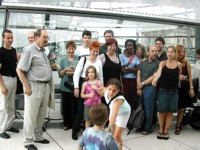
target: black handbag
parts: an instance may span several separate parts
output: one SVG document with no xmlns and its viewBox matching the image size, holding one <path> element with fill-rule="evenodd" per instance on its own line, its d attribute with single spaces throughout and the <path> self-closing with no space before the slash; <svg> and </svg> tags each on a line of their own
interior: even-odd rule
<svg viewBox="0 0 200 150">
<path fill-rule="evenodd" d="M 73 76 L 68 76 L 68 80 L 64 82 L 65 87 L 71 90 L 75 90 L 74 89 Z"/>
</svg>

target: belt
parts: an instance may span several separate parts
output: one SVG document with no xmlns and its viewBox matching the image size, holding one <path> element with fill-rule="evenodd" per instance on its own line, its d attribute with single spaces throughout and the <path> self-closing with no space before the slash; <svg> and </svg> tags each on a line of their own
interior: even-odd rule
<svg viewBox="0 0 200 150">
<path fill-rule="evenodd" d="M 49 83 L 49 81 L 35 81 L 39 83 L 44 83 L 45 84 Z"/>
<path fill-rule="evenodd" d="M 1 75 L 3 76 L 15 78 L 17 76 L 15 75 Z"/>
</svg>

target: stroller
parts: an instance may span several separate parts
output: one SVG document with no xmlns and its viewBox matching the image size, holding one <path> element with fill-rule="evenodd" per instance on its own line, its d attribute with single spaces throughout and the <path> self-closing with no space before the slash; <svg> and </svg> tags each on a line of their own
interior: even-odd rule
<svg viewBox="0 0 200 150">
<path fill-rule="evenodd" d="M 185 125 L 189 124 L 193 129 L 200 130 L 200 99 L 198 96 L 197 102 L 193 103 L 193 106 L 189 107 L 186 108 L 184 114 L 182 122 L 183 125 Z"/>
</svg>

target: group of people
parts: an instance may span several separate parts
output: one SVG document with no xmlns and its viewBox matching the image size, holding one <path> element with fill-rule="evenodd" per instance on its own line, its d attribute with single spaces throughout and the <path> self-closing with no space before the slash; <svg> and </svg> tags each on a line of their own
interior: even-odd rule
<svg viewBox="0 0 200 150">
<path fill-rule="evenodd" d="M 23 126 L 25 148 L 29 150 L 37 150 L 33 142 L 45 144 L 49 143 L 48 139 L 44 139 L 42 129 L 48 104 L 54 97 L 52 93 L 54 90 L 52 84 L 52 69 L 56 68 L 61 79 L 60 86 L 62 98 L 62 109 L 64 130 L 72 129 L 72 139 L 77 140 L 79 131 L 82 125 L 86 128 L 81 138 L 78 149 L 89 148 L 91 144 L 99 143 L 99 146 L 105 149 L 122 149 L 123 144 L 121 136 L 127 124 L 131 112 L 137 108 L 136 95 L 141 96 L 145 114 L 145 125 L 139 130 L 144 136 L 153 132 L 152 123 L 158 112 L 159 130 L 157 137 L 159 139 L 169 139 L 168 131 L 172 121 L 173 113 L 178 111 L 175 134 L 179 135 L 181 130 L 181 124 L 185 107 L 187 103 L 187 94 L 189 88 L 189 94 L 192 98 L 194 95 L 192 80 L 192 73 L 190 64 L 186 57 L 186 51 L 184 45 L 170 46 L 164 51 L 165 40 L 161 37 L 156 38 L 155 43 L 148 47 L 146 52 L 144 45 L 136 44 L 136 40 L 128 39 L 125 42 L 125 48 L 123 51 L 118 47 L 118 43 L 112 30 L 107 30 L 104 32 L 105 42 L 102 46 L 98 41 L 91 41 L 92 36 L 91 32 L 87 30 L 83 31 L 82 36 L 83 44 L 78 48 L 73 40 L 66 43 L 67 55 L 61 60 L 59 64 L 51 64 L 49 60 L 46 47 L 48 43 L 49 36 L 45 29 L 40 29 L 30 34 L 32 43 L 26 47 L 18 61 L 16 51 L 12 46 L 13 38 L 13 34 L 11 30 L 5 29 L 2 34 L 3 44 L 0 50 L 0 131 L 0 137 L 7 139 L 10 137 L 7 131 L 18 133 L 20 131 L 13 127 L 13 121 L 15 117 L 15 96 L 17 81 L 16 76 L 18 76 L 23 85 L 24 95 L 24 128 Z M 200 70 L 200 49 L 196 50 L 197 57 L 197 61 L 194 66 L 194 76 L 199 78 Z M 73 82 L 73 87 L 69 88 L 65 83 L 70 80 Z M 108 139 L 105 143 L 104 138 Z"/>
</svg>

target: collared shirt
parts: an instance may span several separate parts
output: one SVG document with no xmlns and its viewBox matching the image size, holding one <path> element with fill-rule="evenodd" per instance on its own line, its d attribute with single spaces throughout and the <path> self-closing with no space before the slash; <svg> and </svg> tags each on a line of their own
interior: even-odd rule
<svg viewBox="0 0 200 150">
<path fill-rule="evenodd" d="M 22 55 L 19 61 L 17 68 L 25 72 L 26 78 L 30 81 L 50 81 L 51 77 L 52 77 L 52 73 L 50 63 L 48 58 L 46 54 L 45 53 L 44 49 L 41 49 L 36 43 L 32 43 L 34 44 L 29 45 L 22 54 Z"/>
<path fill-rule="evenodd" d="M 107 52 L 107 48 L 105 43 L 104 45 L 101 46 L 100 50 L 99 55 Z M 116 53 L 121 54 L 121 49 L 118 47 L 116 47 Z"/>
<path fill-rule="evenodd" d="M 138 69 L 139 71 L 140 69 L 141 82 L 145 81 L 147 79 L 153 75 L 157 70 L 159 65 L 159 61 L 156 59 L 150 62 L 149 61 L 148 59 L 144 61 L 139 64 Z"/>
</svg>

